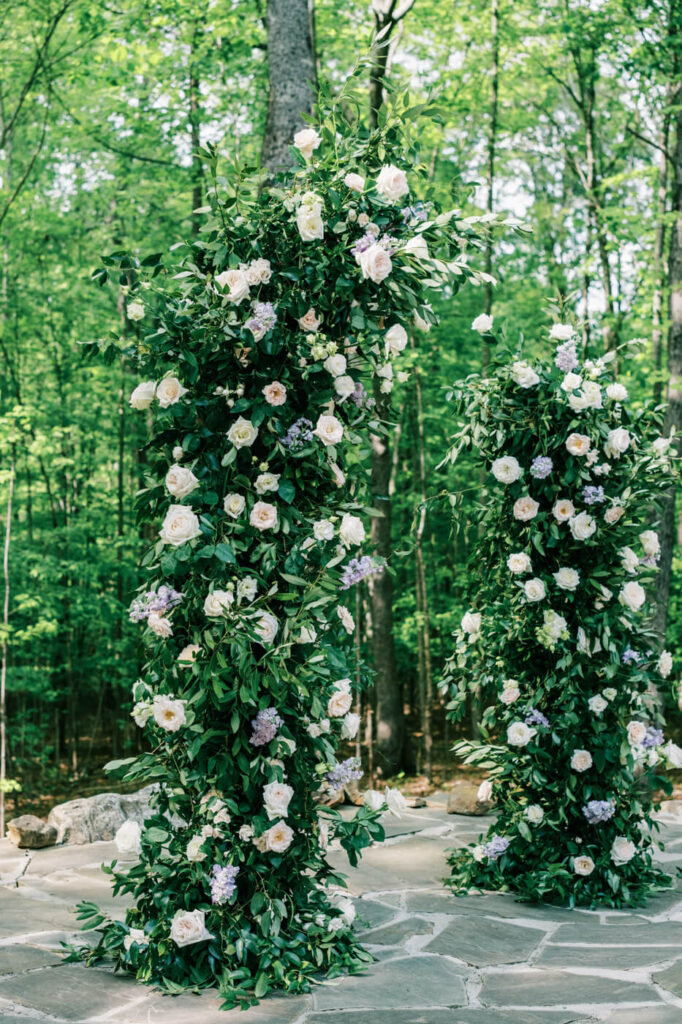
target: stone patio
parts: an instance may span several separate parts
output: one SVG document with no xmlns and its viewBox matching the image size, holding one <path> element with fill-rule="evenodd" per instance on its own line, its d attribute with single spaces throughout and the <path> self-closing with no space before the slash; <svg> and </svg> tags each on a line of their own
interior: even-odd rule
<svg viewBox="0 0 682 1024">
<path fill-rule="evenodd" d="M 113 899 L 98 865 L 116 854 L 112 843 L 34 850 L 26 873 L 16 882 L 25 865 L 25 855 L 4 840 L 0 842 L 0 1021 L 10 1024 L 108 1021 L 112 1024 L 234 1024 L 465 1024 L 682 1024 L 682 887 L 654 899 L 639 913 L 572 911 L 524 905 L 498 893 L 457 899 L 440 888 L 447 848 L 473 840 L 487 819 L 447 816 L 444 794 L 435 794 L 424 808 L 387 823 L 388 841 L 367 851 L 360 868 L 348 875 L 364 943 L 378 960 L 367 974 L 321 984 L 308 996 L 268 999 L 250 1011 L 223 1013 L 210 995 L 167 998 L 107 969 L 61 963 L 58 943 L 72 938 L 78 927 L 72 909 L 83 897 L 123 911 L 124 901 Z M 682 810 L 670 805 L 661 818 L 666 849 L 659 857 L 672 873 L 682 862 Z M 341 867 L 345 858 L 335 851 L 331 858 Z"/>
</svg>

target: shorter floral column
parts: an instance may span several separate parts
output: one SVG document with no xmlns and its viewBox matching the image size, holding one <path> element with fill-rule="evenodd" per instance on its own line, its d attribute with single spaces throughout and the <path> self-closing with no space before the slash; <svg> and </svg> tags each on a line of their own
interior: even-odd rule
<svg viewBox="0 0 682 1024">
<path fill-rule="evenodd" d="M 658 436 L 656 415 L 630 403 L 627 389 L 609 373 L 610 357 L 579 364 L 573 327 L 556 323 L 549 336 L 559 344 L 550 363 L 498 362 L 488 379 L 470 378 L 456 396 L 465 420 L 451 455 L 472 444 L 485 466 L 491 485 L 480 513 L 480 539 L 472 569 L 472 608 L 464 615 L 442 689 L 450 697 L 449 710 L 454 719 L 462 715 L 469 687 L 480 686 L 489 703 L 483 716 L 484 742 L 459 742 L 453 749 L 468 762 L 490 770 L 481 795 L 495 800 L 498 818 L 478 844 L 452 853 L 450 885 L 457 891 L 475 888 L 511 890 L 525 898 L 577 905 L 635 905 L 666 879 L 652 860 L 651 791 L 671 788 L 660 769 L 682 764 L 682 750 L 664 741 L 655 693 L 672 669 L 672 660 L 651 630 L 652 588 L 661 547 L 650 522 L 656 499 L 670 484 L 669 440 Z M 493 322 L 479 317 L 473 327 L 490 334 Z"/>
</svg>

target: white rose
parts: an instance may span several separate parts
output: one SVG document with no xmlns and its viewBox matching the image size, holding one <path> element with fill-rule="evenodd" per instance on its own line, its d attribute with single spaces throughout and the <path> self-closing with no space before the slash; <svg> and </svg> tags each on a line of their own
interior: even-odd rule
<svg viewBox="0 0 682 1024">
<path fill-rule="evenodd" d="M 574 872 L 579 875 L 584 876 L 589 876 L 593 871 L 595 866 L 592 858 L 586 855 L 582 855 L 574 858 Z"/>
<path fill-rule="evenodd" d="M 177 547 L 201 535 L 199 521 L 196 515 L 189 507 L 182 505 L 171 505 L 164 519 L 159 535 L 162 541 Z"/>
<path fill-rule="evenodd" d="M 298 209 L 296 217 L 296 221 L 300 236 L 303 241 L 312 241 L 324 238 L 324 225 L 321 214 L 321 208 L 317 205 L 310 206 L 306 205 L 302 205 Z"/>
<path fill-rule="evenodd" d="M 535 825 L 541 824 L 544 818 L 545 813 L 543 809 L 540 805 L 534 804 L 535 805 L 530 805 L 525 809 L 524 816 L 529 823 Z"/>
<path fill-rule="evenodd" d="M 313 153 L 319 146 L 321 142 L 321 137 L 313 128 L 303 128 L 294 135 L 293 142 L 294 147 L 298 149 L 301 154 L 307 161 L 311 159 Z"/>
<path fill-rule="evenodd" d="M 490 801 L 493 789 L 492 783 L 488 778 L 479 785 L 477 792 L 477 801 L 483 803 Z"/>
<path fill-rule="evenodd" d="M 524 583 L 524 590 L 526 598 L 530 602 L 536 602 L 544 599 L 546 595 L 546 590 L 544 582 L 538 578 L 532 578 Z"/>
<path fill-rule="evenodd" d="M 593 759 L 591 753 L 584 749 L 575 749 L 573 752 L 570 764 L 571 768 L 576 771 L 581 773 L 589 769 L 593 763 Z"/>
<path fill-rule="evenodd" d="M 155 396 L 157 386 L 155 381 L 148 381 L 139 383 L 131 394 L 129 401 L 131 406 L 134 410 L 141 411 L 149 408 Z"/>
<path fill-rule="evenodd" d="M 238 305 L 249 295 L 249 282 L 246 272 L 240 269 L 230 269 L 221 273 L 215 277 L 215 282 L 223 291 L 227 291 L 227 298 L 229 302 Z"/>
<path fill-rule="evenodd" d="M 484 313 L 476 317 L 470 327 L 475 331 L 482 334 L 490 332 L 493 326 L 493 317 Z"/>
<path fill-rule="evenodd" d="M 327 714 L 333 718 L 343 717 L 350 709 L 352 705 L 352 695 L 343 691 L 336 691 L 329 699 L 327 706 Z"/>
<path fill-rule="evenodd" d="M 356 383 L 354 379 L 348 375 L 342 375 L 335 378 L 334 383 L 334 389 L 336 393 L 340 398 L 342 402 L 354 394 L 356 387 Z"/>
<path fill-rule="evenodd" d="M 134 300 L 128 304 L 126 308 L 126 315 L 129 320 L 134 321 L 138 321 L 143 319 L 145 315 L 145 308 L 142 302 L 138 300 Z"/>
<path fill-rule="evenodd" d="M 199 910 L 189 911 L 178 910 L 173 918 L 170 932 L 171 938 L 177 946 L 182 947 L 210 939 L 215 937 L 206 929 L 205 920 L 205 913 Z"/>
<path fill-rule="evenodd" d="M 250 524 L 255 528 L 262 531 L 276 527 L 278 522 L 278 514 L 276 506 L 266 502 L 259 501 L 254 504 L 250 514 Z"/>
<path fill-rule="evenodd" d="M 637 720 L 633 720 L 628 723 L 627 729 L 628 741 L 633 746 L 641 744 L 646 737 L 647 731 L 647 727 L 645 723 Z"/>
<path fill-rule="evenodd" d="M 334 485 L 339 488 L 344 486 L 346 478 L 344 473 L 336 463 L 331 463 L 330 468 Z"/>
<path fill-rule="evenodd" d="M 586 381 L 583 386 L 583 395 L 584 395 L 587 407 L 598 409 L 602 408 L 602 398 L 601 389 L 598 383 L 594 381 Z"/>
<path fill-rule="evenodd" d="M 614 401 L 621 402 L 621 403 L 627 401 L 628 397 L 628 391 L 622 384 L 615 382 L 606 387 L 606 393 L 608 398 Z"/>
<path fill-rule="evenodd" d="M 428 332 L 431 328 L 431 324 L 422 317 L 415 311 L 413 315 L 413 321 L 416 327 L 420 330 L 424 332 Z M 432 313 L 431 307 L 428 307 Z"/>
<path fill-rule="evenodd" d="M 199 481 L 190 469 L 176 465 L 170 467 L 166 475 L 165 482 L 166 487 L 172 496 L 178 499 L 182 499 L 192 492 L 199 485 Z"/>
<path fill-rule="evenodd" d="M 673 659 L 671 653 L 665 649 L 658 658 L 657 667 L 658 671 L 663 678 L 668 678 L 672 672 L 673 664 Z"/>
<path fill-rule="evenodd" d="M 322 542 L 332 540 L 334 536 L 334 525 L 329 519 L 323 519 L 313 523 L 313 533 L 315 538 L 318 542 Z"/>
<path fill-rule="evenodd" d="M 636 845 L 630 840 L 623 836 L 616 836 L 611 847 L 611 859 L 615 865 L 622 865 L 628 863 L 635 856 L 636 850 Z"/>
<path fill-rule="evenodd" d="M 281 853 L 285 852 L 290 846 L 294 836 L 293 830 L 284 822 L 280 821 L 268 829 L 261 837 L 264 841 L 265 850 L 270 852 Z"/>
<path fill-rule="evenodd" d="M 343 425 L 335 416 L 326 414 L 321 414 L 318 419 L 314 432 L 326 446 L 336 445 L 340 443 L 343 437 L 344 431 Z"/>
<path fill-rule="evenodd" d="M 268 283 L 272 276 L 272 269 L 269 260 L 263 258 L 259 258 L 249 263 L 245 271 L 247 277 L 248 283 L 253 286 L 262 283 Z"/>
<path fill-rule="evenodd" d="M 264 786 L 263 790 L 264 808 L 270 820 L 287 816 L 290 802 L 294 794 L 294 790 L 291 786 L 278 782 L 273 782 Z"/>
<path fill-rule="evenodd" d="M 576 390 L 582 385 L 582 377 L 579 375 L 569 371 L 564 377 L 561 384 L 562 391 L 570 392 Z"/>
<path fill-rule="evenodd" d="M 259 636 L 263 644 L 269 644 L 273 642 L 277 634 L 279 627 L 279 623 L 275 616 L 268 612 L 264 612 L 259 617 L 254 627 L 255 631 Z"/>
<path fill-rule="evenodd" d="M 529 496 L 523 496 L 516 501 L 513 507 L 513 514 L 516 519 L 522 521 L 530 521 L 536 516 L 540 505 Z"/>
<path fill-rule="evenodd" d="M 181 700 L 176 700 L 169 696 L 165 695 L 156 695 L 153 700 L 153 716 L 155 723 L 165 730 L 171 732 L 177 731 L 186 724 L 185 709 L 185 701 Z"/>
<path fill-rule="evenodd" d="M 156 612 L 152 612 L 148 615 L 147 624 L 150 630 L 156 635 L 163 638 L 167 638 L 173 635 L 172 625 L 168 619 L 163 614 Z"/>
<path fill-rule="evenodd" d="M 555 580 L 558 586 L 562 589 L 570 591 L 574 591 L 577 587 L 580 579 L 580 575 L 578 571 L 572 568 L 566 567 L 561 567 L 558 571 L 553 574 Z"/>
<path fill-rule="evenodd" d="M 256 492 L 260 495 L 270 492 L 276 492 L 279 487 L 280 475 L 269 472 L 258 474 L 255 484 Z"/>
<path fill-rule="evenodd" d="M 662 748 L 662 752 L 672 768 L 678 769 L 682 768 L 682 749 L 671 741 L 667 741 L 669 742 Z"/>
<path fill-rule="evenodd" d="M 516 458 L 511 456 L 504 456 L 495 460 L 492 464 L 491 471 L 495 478 L 500 482 L 506 484 L 512 483 L 518 480 L 522 474 L 522 470 Z"/>
<path fill-rule="evenodd" d="M 384 793 L 384 798 L 388 808 L 389 813 L 396 817 L 401 817 L 401 815 L 407 808 L 407 801 L 401 792 L 396 788 L 386 787 Z"/>
<path fill-rule="evenodd" d="M 526 363 L 517 361 L 512 365 L 511 372 L 511 378 L 516 384 L 523 388 L 528 388 L 538 384 L 540 379 L 537 373 L 530 367 Z"/>
<path fill-rule="evenodd" d="M 231 426 L 226 435 L 229 441 L 238 449 L 248 446 L 252 446 L 257 438 L 259 431 L 250 421 L 240 416 Z"/>
<path fill-rule="evenodd" d="M 660 554 L 661 549 L 658 534 L 652 530 L 647 530 L 638 535 L 646 556 L 653 558 L 657 558 Z"/>
<path fill-rule="evenodd" d="M 636 573 L 639 567 L 639 557 L 631 548 L 625 547 L 619 551 L 619 553 L 624 569 L 628 572 L 632 574 Z"/>
<path fill-rule="evenodd" d="M 530 727 L 523 722 L 518 721 L 511 724 L 507 730 L 507 741 L 509 745 L 521 747 L 527 745 L 536 733 L 536 729 Z"/>
<path fill-rule="evenodd" d="M 599 693 L 588 700 L 588 706 L 591 712 L 599 716 L 601 715 L 608 705 L 608 703 Z"/>
<path fill-rule="evenodd" d="M 298 321 L 300 328 L 308 333 L 317 331 L 322 321 L 317 315 L 314 308 L 310 308 Z"/>
<path fill-rule="evenodd" d="M 515 702 L 520 696 L 520 689 L 515 680 L 509 680 L 504 683 L 502 692 L 500 695 L 500 701 L 508 706 Z"/>
<path fill-rule="evenodd" d="M 575 509 L 573 503 L 567 499 L 559 499 L 553 507 L 552 512 L 557 522 L 563 522 L 568 521 L 575 516 Z"/>
<path fill-rule="evenodd" d="M 507 565 L 511 573 L 520 574 L 532 571 L 532 565 L 531 560 L 528 554 L 522 552 L 510 554 L 507 561 Z"/>
<path fill-rule="evenodd" d="M 613 505 L 604 512 L 604 519 L 607 524 L 613 524 L 619 521 L 624 514 L 625 510 L 622 505 Z"/>
<path fill-rule="evenodd" d="M 629 432 L 623 428 L 616 428 L 609 432 L 604 449 L 606 455 L 611 458 L 618 457 L 626 452 L 630 446 L 631 440 Z"/>
<path fill-rule="evenodd" d="M 668 451 L 672 442 L 671 437 L 659 437 L 653 441 L 652 446 L 654 450 L 659 457 L 663 457 Z"/>
<path fill-rule="evenodd" d="M 339 535 L 342 542 L 346 547 L 357 546 L 362 544 L 366 536 L 364 524 L 360 518 L 349 513 L 344 513 L 339 529 Z"/>
<path fill-rule="evenodd" d="M 194 663 L 201 649 L 200 645 L 195 644 L 191 644 L 184 647 L 178 655 L 178 662 L 185 667 Z"/>
<path fill-rule="evenodd" d="M 569 520 L 569 526 L 573 537 L 577 540 L 586 540 L 596 532 L 596 520 L 586 512 L 582 512 Z"/>
<path fill-rule="evenodd" d="M 404 251 L 411 254 L 416 260 L 429 260 L 429 255 L 428 246 L 426 241 L 422 235 L 416 235 L 407 240 L 403 247 Z"/>
<path fill-rule="evenodd" d="M 156 390 L 156 396 L 161 407 L 165 409 L 178 402 L 187 391 L 176 377 L 166 377 L 158 383 Z"/>
<path fill-rule="evenodd" d="M 230 493 L 225 496 L 223 503 L 226 514 L 235 519 L 239 518 L 244 511 L 246 504 L 245 497 L 237 493 Z"/>
<path fill-rule="evenodd" d="M 141 826 L 137 821 L 130 819 L 122 824 L 118 829 L 114 837 L 114 842 L 120 855 L 131 857 L 140 855 L 141 849 Z"/>
<path fill-rule="evenodd" d="M 347 364 L 346 359 L 342 354 L 337 354 L 329 356 L 324 362 L 323 366 L 334 378 L 342 375 L 345 373 Z"/>
<path fill-rule="evenodd" d="M 344 606 L 337 606 L 337 614 L 344 628 L 349 635 L 353 634 L 355 630 L 355 622 L 353 617 L 349 610 Z"/>
<path fill-rule="evenodd" d="M 247 577 L 238 581 L 236 594 L 239 601 L 244 600 L 251 602 L 255 599 L 257 592 L 257 580 L 252 577 Z"/>
<path fill-rule="evenodd" d="M 360 715 L 353 713 L 347 713 L 344 718 L 342 723 L 341 736 L 342 739 L 352 740 L 356 737 L 361 721 Z"/>
<path fill-rule="evenodd" d="M 141 728 L 144 728 L 152 714 L 152 705 L 145 701 L 139 701 L 134 706 L 131 715 L 136 725 Z"/>
<path fill-rule="evenodd" d="M 383 794 L 375 790 L 371 789 L 364 792 L 363 797 L 363 803 L 372 811 L 379 811 L 383 808 L 385 803 Z"/>
<path fill-rule="evenodd" d="M 252 826 L 248 825 L 242 825 L 239 830 L 238 833 L 239 838 L 244 842 L 248 842 L 253 839 L 254 831 Z"/>
<path fill-rule="evenodd" d="M 408 336 L 404 327 L 400 324 L 394 324 L 389 328 L 384 337 L 385 345 L 385 352 L 387 357 L 395 357 L 405 349 L 408 341 Z"/>
<path fill-rule="evenodd" d="M 125 936 L 123 941 L 124 949 L 128 952 L 133 944 L 144 945 L 148 945 L 148 940 L 143 929 L 130 928 L 129 933 Z"/>
<path fill-rule="evenodd" d="M 588 406 L 588 400 L 584 393 L 581 391 L 577 393 L 571 393 L 568 398 L 568 403 L 572 410 L 577 412 L 585 410 Z"/>
<path fill-rule="evenodd" d="M 362 192 L 365 186 L 365 178 L 357 173 L 349 172 L 344 176 L 344 185 L 353 191 Z"/>
<path fill-rule="evenodd" d="M 467 611 L 464 615 L 461 621 L 461 627 L 463 631 L 471 635 L 480 633 L 482 620 L 481 613 Z"/>
<path fill-rule="evenodd" d="M 387 251 L 378 243 L 374 243 L 365 250 L 358 254 L 356 258 L 360 266 L 362 273 L 364 279 L 370 279 L 375 283 L 380 283 L 386 279 L 390 274 L 392 269 L 392 262 L 391 257 Z"/>
<path fill-rule="evenodd" d="M 551 326 L 549 337 L 553 340 L 564 341 L 569 340 L 574 336 L 574 329 L 571 325 L 561 324 L 555 324 Z"/>
<path fill-rule="evenodd" d="M 642 586 L 636 581 L 630 581 L 622 587 L 618 596 L 619 602 L 625 607 L 636 612 L 642 607 L 646 600 L 646 593 Z"/>
<path fill-rule="evenodd" d="M 287 390 L 284 385 L 277 381 L 273 382 L 263 387 L 262 392 L 267 403 L 273 407 L 285 404 L 287 396 Z"/>
<path fill-rule="evenodd" d="M 590 449 L 591 443 L 590 438 L 586 435 L 575 433 L 571 433 L 566 441 L 566 447 L 570 454 L 580 457 L 586 455 Z"/>
<path fill-rule="evenodd" d="M 391 203 L 395 202 L 410 191 L 405 172 L 393 165 L 387 165 L 382 167 L 377 178 L 376 185 L 376 190 L 378 194 L 382 196 Z"/>
<path fill-rule="evenodd" d="M 187 860 L 191 863 L 198 863 L 206 859 L 207 853 L 201 849 L 205 838 L 201 835 L 196 835 L 190 839 L 187 845 L 186 852 Z"/>
<path fill-rule="evenodd" d="M 221 618 L 234 602 L 234 595 L 231 591 L 221 590 L 215 590 L 206 596 L 204 603 L 204 611 L 207 616 L 213 618 Z"/>
</svg>

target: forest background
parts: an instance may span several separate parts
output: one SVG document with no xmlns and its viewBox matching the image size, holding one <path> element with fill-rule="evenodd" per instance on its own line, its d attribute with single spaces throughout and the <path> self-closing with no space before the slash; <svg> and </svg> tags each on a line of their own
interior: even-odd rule
<svg viewBox="0 0 682 1024">
<path fill-rule="evenodd" d="M 476 531 L 469 512 L 485 490 L 473 461 L 440 467 L 457 422 L 446 395 L 454 382 L 485 367 L 489 354 L 470 322 L 484 310 L 531 354 L 542 349 L 553 314 L 578 323 L 584 354 L 594 357 L 613 348 L 633 402 L 669 400 L 665 429 L 682 427 L 682 25 L 682 0 L 375 0 L 372 6 L 352 0 L 233 0 L 5 0 L 0 9 L 0 512 L 4 526 L 4 615 L 0 627 L 6 706 L 7 773 L 21 785 L 12 806 L 40 810 L 60 796 L 103 788 L 102 763 L 139 750 L 139 732 L 130 720 L 131 690 L 141 659 L 139 627 L 128 620 L 143 539 L 135 523 L 134 496 L 144 479 L 145 420 L 127 406 L 135 380 L 121 351 L 136 325 L 125 316 L 125 295 L 115 279 L 99 287 L 92 277 L 104 254 L 124 250 L 143 260 L 197 230 L 206 182 L 199 148 L 217 143 L 224 175 L 261 158 L 271 90 L 291 86 L 299 97 L 309 88 L 305 62 L 286 65 L 286 54 L 307 46 L 320 84 L 336 92 L 365 52 L 366 124 L 377 121 L 386 95 L 417 105 L 435 96 L 438 108 L 413 129 L 419 146 L 415 169 L 444 206 L 459 205 L 468 215 L 502 213 L 510 218 L 470 260 L 496 277 L 496 285 L 440 294 L 433 305 L 441 323 L 410 341 L 411 377 L 393 388 L 393 419 L 385 452 L 359 452 L 357 470 L 389 516 L 374 522 L 373 537 L 392 570 L 357 591 L 358 644 L 377 672 L 377 686 L 367 697 L 360 751 L 375 780 L 403 772 L 441 782 L 455 771 L 447 750 L 455 737 L 436 689 L 454 630 L 467 606 L 467 564 L 476 551 Z M 672 495 L 662 495 L 663 553 L 656 618 L 679 665 L 682 661 L 680 518 Z M 674 733 L 679 725 L 677 709 L 669 707 Z M 476 730 L 475 706 L 465 728 Z"/>
</svg>

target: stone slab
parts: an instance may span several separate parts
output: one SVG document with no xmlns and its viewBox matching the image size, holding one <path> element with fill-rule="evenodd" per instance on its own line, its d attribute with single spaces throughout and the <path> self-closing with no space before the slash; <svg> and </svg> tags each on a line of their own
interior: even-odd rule
<svg viewBox="0 0 682 1024">
<path fill-rule="evenodd" d="M 478 967 L 526 962 L 544 936 L 544 931 L 534 928 L 523 927 L 503 921 L 495 921 L 488 918 L 454 918 L 450 924 L 424 947 L 427 952 L 444 954 Z"/>
<path fill-rule="evenodd" d="M 677 997 L 682 998 L 682 963 L 677 962 L 664 970 L 653 975 L 652 981 L 659 985 Z M 680 1019 L 682 1022 L 682 1010 L 680 1010 Z"/>
<path fill-rule="evenodd" d="M 326 983 L 316 988 L 313 997 L 315 1010 L 371 1008 L 384 1010 L 409 1008 L 461 1006 L 466 1003 L 465 984 L 466 971 L 447 961 L 435 956 L 418 955 L 407 958 L 396 959 L 373 965 L 367 973 L 344 978 L 333 983 Z"/>
<path fill-rule="evenodd" d="M 542 922 L 548 929 L 553 923 L 575 921 L 581 922 L 588 914 L 580 911 L 535 904 L 520 902 L 511 894 L 476 894 L 459 897 L 444 889 L 435 889 L 417 893 L 408 893 L 406 897 L 406 907 L 408 911 L 420 913 L 442 913 L 460 917 L 471 916 L 478 918 L 482 916 L 509 919 L 519 919 Z M 592 915 L 597 922 L 598 915 Z"/>
<path fill-rule="evenodd" d="M 604 1024 L 679 1024 L 682 1019 L 682 1010 L 678 1007 L 666 1005 L 661 1006 L 634 1009 L 616 1009 L 603 1018 Z"/>
<path fill-rule="evenodd" d="M 558 1006 L 566 1008 L 608 1004 L 609 1010 L 617 1003 L 643 1004 L 660 1002 L 660 996 L 653 987 L 645 984 L 606 977 L 591 976 L 548 969 L 534 969 L 530 968 L 511 972 L 491 973 L 484 976 L 480 1000 L 483 1005 L 503 1008 L 512 1007 L 549 1007 Z M 642 1017 L 641 1024 L 646 1024 L 646 1018 Z"/>
<path fill-rule="evenodd" d="M 187 994 L 176 997 L 155 993 L 120 1010 L 105 1019 L 113 1024 L 296 1024 L 301 1021 L 311 1002 L 311 996 L 283 997 L 269 997 L 256 1006 L 244 1011 L 237 1009 L 226 1011 L 220 1010 L 220 1001 L 211 992 L 204 992 L 199 995 Z M 141 986 L 137 986 L 137 992 L 144 991 Z M 23 1024 L 30 1024 L 24 1019 Z"/>
<path fill-rule="evenodd" d="M 614 946 L 602 945 L 576 946 L 547 944 L 538 958 L 533 961 L 535 967 L 571 967 L 622 970 L 639 967 L 644 968 L 668 962 L 674 957 L 682 957 L 682 947 L 656 946 Z M 679 1020 L 682 1024 L 682 1013 Z"/>
<path fill-rule="evenodd" d="M 44 950 L 34 945 L 22 944 L 0 946 L 0 979 L 38 969 L 59 966 L 64 958 L 53 952 Z M 0 986 L 0 995 L 2 990 Z"/>
<path fill-rule="evenodd" d="M 0 889 L 0 939 L 51 931 L 78 931 L 80 926 L 68 905 L 45 900 L 40 900 L 21 895 L 21 890 L 13 889 Z"/>
<path fill-rule="evenodd" d="M 549 1012 L 507 1011 L 480 1009 L 413 1009 L 409 1010 L 365 1010 L 335 1013 L 335 1012 L 314 1013 L 306 1019 L 305 1024 L 598 1024 L 596 1018 L 576 1018 L 575 1014 L 564 1011 Z M 636 1024 L 650 1024 L 640 1019 Z M 252 1024 L 248 1019 L 243 1024 Z M 669 1024 L 666 1020 L 660 1024 Z"/>
<path fill-rule="evenodd" d="M 638 925 L 600 925 L 598 918 L 589 921 L 564 924 L 553 934 L 552 941 L 557 944 L 607 943 L 611 945 L 668 946 L 682 946 L 682 922 L 673 921 L 661 922 L 642 922 Z"/>
<path fill-rule="evenodd" d="M 356 915 L 355 930 L 360 934 L 364 934 L 365 931 L 382 926 L 392 920 L 397 914 L 397 907 L 386 906 L 382 903 L 366 899 L 360 898 L 355 901 Z"/>
<path fill-rule="evenodd" d="M 30 975 L 30 985 L 24 975 L 0 981 L 0 998 L 14 1001 L 20 1006 L 51 1017 L 58 1014 L 61 1019 L 70 1022 L 87 1020 L 139 999 L 144 993 L 132 977 L 98 969 L 89 969 L 80 964 L 67 964 L 54 969 L 38 971 Z"/>
<path fill-rule="evenodd" d="M 332 865 L 347 874 L 350 891 L 356 893 L 421 888 L 437 884 L 447 874 L 446 851 L 451 844 L 451 839 L 439 839 L 415 837 L 395 845 L 384 847 L 376 845 L 363 852 L 361 871 L 348 874 L 347 860 L 344 853 L 333 854 L 330 858 Z"/>
<path fill-rule="evenodd" d="M 413 936 L 427 934 L 433 931 L 433 924 L 421 918 L 404 918 L 403 920 L 363 933 L 362 942 L 372 945 L 398 945 Z"/>
</svg>

